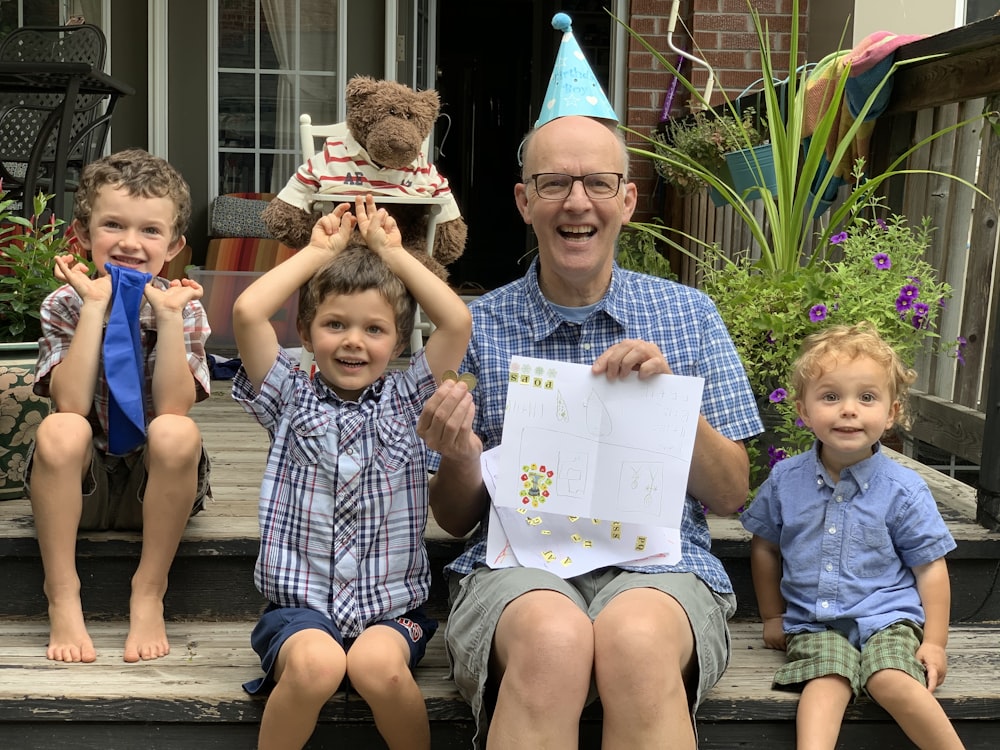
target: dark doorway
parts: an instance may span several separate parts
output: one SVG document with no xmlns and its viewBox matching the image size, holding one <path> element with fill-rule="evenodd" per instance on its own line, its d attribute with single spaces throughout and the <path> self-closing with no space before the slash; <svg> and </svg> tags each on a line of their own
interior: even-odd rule
<svg viewBox="0 0 1000 750">
<path fill-rule="evenodd" d="M 493 289 L 524 274 L 535 242 L 514 206 L 513 187 L 521 175 L 516 156 L 521 139 L 534 122 L 552 70 L 561 35 L 551 27 L 551 17 L 561 10 L 572 16 L 574 34 L 606 91 L 610 66 L 611 18 L 604 9 L 609 3 L 596 0 L 505 0 L 501 2 L 470 2 L 466 0 L 438 0 L 438 66 L 436 87 L 442 98 L 442 111 L 452 123 L 438 122 L 437 139 L 442 149 L 435 160 L 439 170 L 449 179 L 470 230 L 464 256 L 450 266 L 451 282 L 458 287 Z"/>
</svg>

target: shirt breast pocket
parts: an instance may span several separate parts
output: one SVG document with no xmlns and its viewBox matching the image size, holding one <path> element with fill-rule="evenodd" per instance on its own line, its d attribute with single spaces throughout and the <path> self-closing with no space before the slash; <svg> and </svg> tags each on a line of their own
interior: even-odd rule
<svg viewBox="0 0 1000 750">
<path fill-rule="evenodd" d="M 422 445 L 418 446 L 414 426 L 406 421 L 396 418 L 383 418 L 378 421 L 376 429 L 376 466 L 386 474 L 393 474 L 403 469 L 412 459 L 416 450 L 422 449 Z"/>
<path fill-rule="evenodd" d="M 874 527 L 856 523 L 851 527 L 848 557 L 848 567 L 853 574 L 863 578 L 870 578 L 879 576 L 887 570 L 895 553 L 887 530 L 883 527 Z"/>
<path fill-rule="evenodd" d="M 298 411 L 292 419 L 289 437 L 290 444 L 289 453 L 292 459 L 297 465 L 310 466 L 318 464 L 326 448 L 326 436 L 329 425 L 329 420 L 325 415 Z"/>
</svg>

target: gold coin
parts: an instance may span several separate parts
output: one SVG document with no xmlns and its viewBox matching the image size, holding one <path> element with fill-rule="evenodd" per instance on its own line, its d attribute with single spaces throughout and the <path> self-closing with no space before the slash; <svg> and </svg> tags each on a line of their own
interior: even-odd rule
<svg viewBox="0 0 1000 750">
<path fill-rule="evenodd" d="M 470 392 L 475 389 L 478 381 L 476 377 L 471 373 L 467 372 L 459 376 L 458 380 L 466 384 Z"/>
<path fill-rule="evenodd" d="M 442 380 L 458 381 L 459 377 L 457 373 L 453 370 L 448 369 L 444 372 L 442 376 Z"/>
</svg>

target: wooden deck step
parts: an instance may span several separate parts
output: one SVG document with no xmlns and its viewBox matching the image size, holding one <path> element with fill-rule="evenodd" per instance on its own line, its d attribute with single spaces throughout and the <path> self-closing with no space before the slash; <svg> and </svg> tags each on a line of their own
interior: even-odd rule
<svg viewBox="0 0 1000 750">
<path fill-rule="evenodd" d="M 263 603 L 253 584 L 251 573 L 258 547 L 257 498 L 268 445 L 266 433 L 231 399 L 228 382 L 214 382 L 212 396 L 193 410 L 211 457 L 214 499 L 203 513 L 190 520 L 173 566 L 166 605 L 169 618 L 253 619 Z M 987 531 L 975 523 L 975 491 L 970 487 L 896 453 L 893 457 L 918 471 L 927 480 L 960 547 L 948 556 L 953 588 L 953 621 L 1000 620 L 1000 593 L 994 575 L 1000 556 L 1000 533 Z M 136 533 L 83 533 L 79 536 L 77 548 L 85 605 L 91 617 L 113 618 L 127 616 L 129 582 L 142 538 Z M 11 587 L 0 610 L 0 616 L 45 617 L 46 605 L 41 587 L 42 573 L 28 500 L 0 501 L 0 575 Z M 749 538 L 736 518 L 710 517 L 714 553 L 724 562 L 736 589 L 742 618 L 757 616 L 748 563 Z M 464 543 L 439 529 L 431 520 L 426 534 L 434 572 L 459 554 Z M 430 609 L 437 618 L 446 616 L 446 590 L 440 574 L 435 576 Z"/>
<path fill-rule="evenodd" d="M 198 747 L 251 747 L 265 702 L 244 693 L 240 684 L 259 675 L 259 663 L 248 644 L 253 621 L 171 623 L 172 654 L 154 662 L 127 665 L 119 660 L 127 623 L 119 621 L 96 624 L 91 629 L 100 657 L 93 665 L 50 663 L 44 657 L 47 630 L 44 623 L 0 622 L 0 663 L 4 668 L 0 687 L 0 724 L 6 747 L 49 747 L 61 740 L 76 748 L 127 747 L 142 742 L 152 747 L 179 747 L 182 740 L 195 741 Z M 757 623 L 733 623 L 733 660 L 723 679 L 704 701 L 698 713 L 701 748 L 764 747 L 793 748 L 796 694 L 772 690 L 769 681 L 784 655 L 763 648 Z M 955 627 L 949 645 L 950 669 L 946 683 L 935 693 L 970 748 L 996 748 L 996 720 L 1000 713 L 1000 665 L 995 644 L 1000 641 L 1000 623 Z M 448 678 L 441 635 L 431 640 L 426 658 L 416 671 L 435 733 L 435 747 L 467 747 L 472 735 L 471 714 Z M 311 747 L 379 747 L 368 708 L 357 696 L 340 693 L 327 704 Z M 910 748 L 885 711 L 864 698 L 848 709 L 842 747 Z M 600 721 L 598 706 L 588 708 L 584 722 Z M 39 744 L 41 736 L 54 740 L 52 745 Z"/>
</svg>

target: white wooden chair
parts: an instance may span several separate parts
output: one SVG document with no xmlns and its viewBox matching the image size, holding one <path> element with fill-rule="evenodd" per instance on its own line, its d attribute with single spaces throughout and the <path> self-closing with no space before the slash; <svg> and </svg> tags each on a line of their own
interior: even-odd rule
<svg viewBox="0 0 1000 750">
<path fill-rule="evenodd" d="M 300 139 L 303 161 L 307 161 L 322 150 L 327 137 L 342 136 L 348 133 L 346 122 L 342 122 L 323 125 L 313 124 L 309 114 L 305 113 L 300 116 Z M 376 194 L 376 204 L 403 203 L 427 206 L 429 213 L 426 234 L 426 246 L 428 254 L 432 255 L 436 230 L 443 204 L 447 202 L 446 198 L 396 196 L 385 196 Z M 414 328 L 410 338 L 410 348 L 411 354 L 423 346 L 423 336 L 431 334 L 434 325 L 425 318 L 418 304 L 415 310 Z M 333 205 L 348 200 L 353 200 L 353 196 L 330 194 L 315 194 L 312 202 L 328 204 L 325 210 L 331 210 Z M 303 350 L 300 366 L 303 370 L 311 367 L 313 355 Z M 430 135 L 422 146 L 430 161 L 431 150 Z"/>
</svg>

